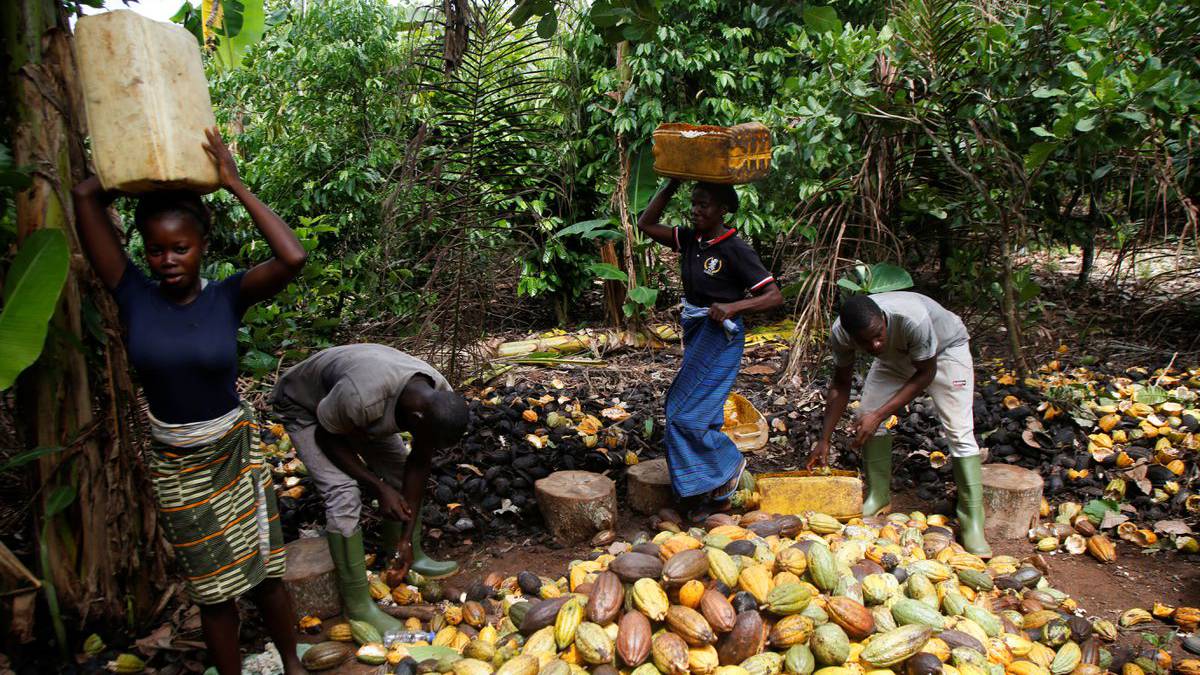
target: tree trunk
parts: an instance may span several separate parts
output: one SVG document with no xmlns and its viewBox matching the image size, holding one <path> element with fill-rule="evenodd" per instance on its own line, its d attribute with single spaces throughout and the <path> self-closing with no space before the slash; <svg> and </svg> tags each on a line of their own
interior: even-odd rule
<svg viewBox="0 0 1200 675">
<path fill-rule="evenodd" d="M 40 571 L 55 580 L 61 606 L 83 621 L 102 619 L 134 623 L 141 609 L 154 605 L 152 594 L 164 579 L 164 547 L 158 533 L 151 494 L 135 450 L 134 393 L 121 340 L 115 305 L 82 256 L 74 227 L 70 187 L 87 174 L 81 99 L 67 14 L 55 0 L 21 0 L 5 4 L 3 19 L 12 32 L 6 46 L 8 61 L 4 90 L 14 119 L 13 152 L 17 164 L 33 169 L 33 185 L 16 196 L 18 238 L 45 227 L 63 229 L 72 251 L 71 267 L 42 357 L 17 382 L 17 406 L 27 447 L 60 446 L 66 450 L 40 459 L 34 481 L 43 501 L 59 486 L 72 485 L 78 494 L 74 503 L 61 517 L 49 542 L 51 569 Z"/>
<path fill-rule="evenodd" d="M 637 269 L 633 260 L 633 250 L 635 235 L 628 202 L 628 187 L 631 176 L 630 159 L 626 150 L 623 136 L 619 132 L 616 137 L 618 168 L 618 181 L 611 200 L 624 234 L 623 256 L 619 261 L 613 242 L 606 242 L 602 250 L 602 262 L 617 265 L 629 276 L 626 284 L 614 281 L 605 283 L 607 312 L 612 326 L 619 327 L 628 324 L 622 308 L 629 290 L 637 286 Z M 626 58 L 629 42 L 621 41 L 615 48 L 617 70 L 621 77 L 621 84 L 618 92 L 620 101 L 624 101 L 624 95 L 630 85 L 631 71 Z"/>
<path fill-rule="evenodd" d="M 1082 287 L 1087 284 L 1091 272 L 1094 265 L 1095 249 L 1095 238 L 1100 216 L 1099 207 L 1093 191 L 1089 198 L 1089 213 L 1081 242 L 1081 265 L 1077 284 Z"/>
<path fill-rule="evenodd" d="M 1016 300 L 1012 259 L 1014 254 L 1012 243 L 1011 223 L 1008 217 L 1001 213 L 1002 311 L 1008 335 L 1008 341 L 1011 355 L 1019 380 L 1023 380 L 1029 370 L 1024 357 L 1022 345 L 1022 328 Z"/>
</svg>

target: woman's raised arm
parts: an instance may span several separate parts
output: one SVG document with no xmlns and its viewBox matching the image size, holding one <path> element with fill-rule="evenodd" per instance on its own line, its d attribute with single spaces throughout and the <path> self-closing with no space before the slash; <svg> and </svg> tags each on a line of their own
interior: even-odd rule
<svg viewBox="0 0 1200 675">
<path fill-rule="evenodd" d="M 248 270 L 242 279 L 240 289 L 243 301 L 247 306 L 271 298 L 286 287 L 299 273 L 307 260 L 307 253 L 294 233 L 282 219 L 260 200 L 241 182 L 233 156 L 215 128 L 205 131 L 209 141 L 203 146 L 217 164 L 221 185 L 235 195 L 247 210 L 256 226 L 263 235 L 273 254 L 272 258 Z"/>
</svg>

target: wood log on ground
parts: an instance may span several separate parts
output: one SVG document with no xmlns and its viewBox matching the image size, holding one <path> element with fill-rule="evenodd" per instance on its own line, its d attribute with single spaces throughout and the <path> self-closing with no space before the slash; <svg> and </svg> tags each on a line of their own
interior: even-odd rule
<svg viewBox="0 0 1200 675">
<path fill-rule="evenodd" d="M 437 607 L 429 604 L 409 605 L 393 605 L 381 605 L 381 609 L 386 613 L 394 617 L 403 619 L 412 618 L 416 618 L 422 621 L 431 621 L 437 612 Z"/>
<path fill-rule="evenodd" d="M 292 597 L 297 619 L 310 615 L 325 619 L 338 615 L 342 610 L 342 600 L 334 566 L 326 539 L 322 537 L 300 539 L 286 544 L 287 568 L 282 580 Z"/>
<path fill-rule="evenodd" d="M 655 514 L 661 509 L 673 505 L 674 499 L 666 459 L 662 458 L 641 462 L 626 469 L 628 502 L 636 512 L 644 514 Z"/>
<path fill-rule="evenodd" d="M 539 508 L 551 533 L 561 544 L 568 545 L 587 541 L 597 532 L 615 527 L 617 520 L 617 506 L 614 481 L 600 474 L 583 471 L 559 471 L 536 481 L 534 486 Z"/>
<path fill-rule="evenodd" d="M 1038 522 L 1043 486 L 1043 480 L 1037 472 L 1006 464 L 987 464 L 982 467 L 982 476 L 985 523 L 985 534 L 989 540 L 1006 540 L 1023 539 L 1028 536 L 1028 530 Z"/>
</svg>

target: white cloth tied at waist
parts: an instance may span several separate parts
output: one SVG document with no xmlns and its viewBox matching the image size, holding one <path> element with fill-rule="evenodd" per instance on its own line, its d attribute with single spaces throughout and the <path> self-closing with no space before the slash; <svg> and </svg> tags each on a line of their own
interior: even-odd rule
<svg viewBox="0 0 1200 675">
<path fill-rule="evenodd" d="M 243 411 L 240 405 L 223 415 L 210 420 L 176 424 L 164 422 L 147 413 L 152 437 L 157 441 L 166 445 L 178 448 L 193 448 L 208 445 L 220 439 L 237 423 Z"/>
<path fill-rule="evenodd" d="M 684 298 L 682 305 L 681 318 L 688 319 L 704 318 L 708 316 L 709 307 L 702 307 L 693 305 Z M 723 320 L 722 324 L 727 335 L 730 337 L 740 332 L 738 325 L 729 318 Z"/>
</svg>

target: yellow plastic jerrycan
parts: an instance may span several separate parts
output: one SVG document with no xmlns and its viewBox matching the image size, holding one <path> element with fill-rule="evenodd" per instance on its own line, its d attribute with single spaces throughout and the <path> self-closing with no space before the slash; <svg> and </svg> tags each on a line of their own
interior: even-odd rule
<svg viewBox="0 0 1200 675">
<path fill-rule="evenodd" d="M 181 26 L 154 21 L 129 10 L 116 10 L 80 18 L 75 29 L 75 46 L 96 170 L 102 186 L 133 193 L 182 188 L 208 193 L 218 187 L 217 168 L 202 147 L 205 129 L 216 125 L 199 48 L 196 38 Z"/>
<path fill-rule="evenodd" d="M 682 179 L 729 184 L 747 183 L 765 177 L 770 169 L 771 145 L 769 128 L 759 123 L 747 123 L 731 127 L 699 126 L 677 123 L 666 123 L 659 126 L 653 134 L 654 170 L 660 175 Z"/>
</svg>

